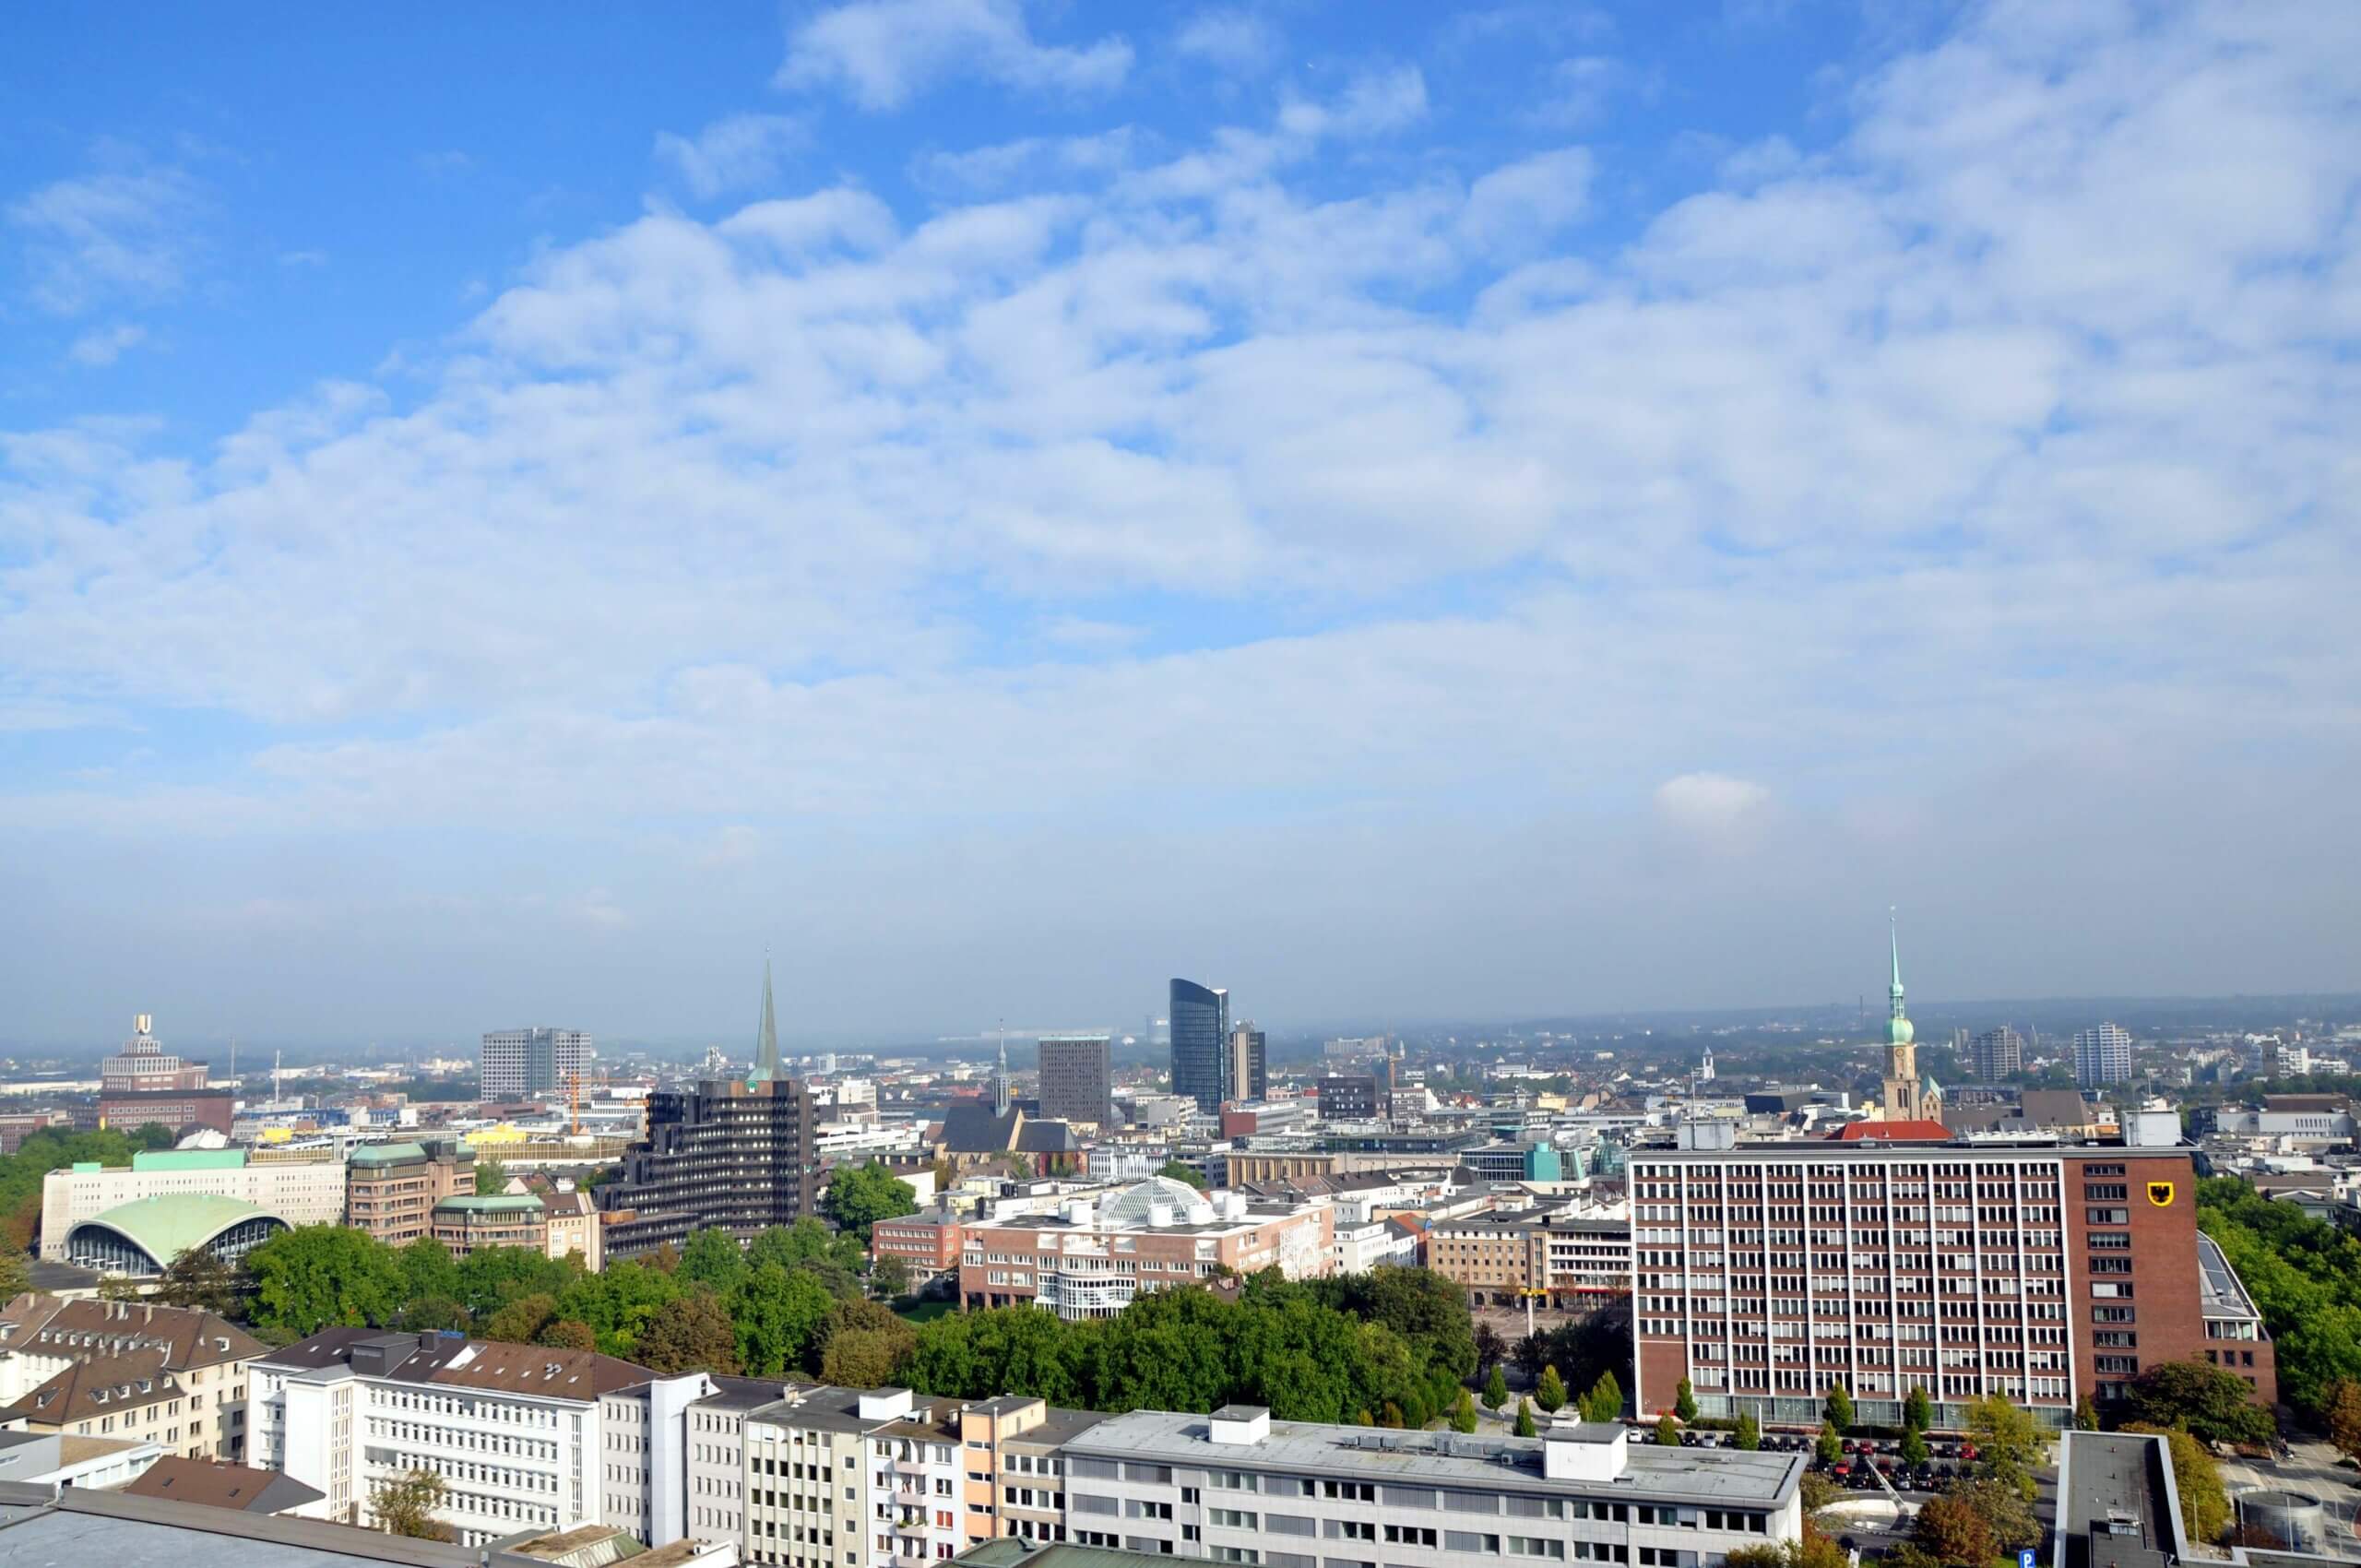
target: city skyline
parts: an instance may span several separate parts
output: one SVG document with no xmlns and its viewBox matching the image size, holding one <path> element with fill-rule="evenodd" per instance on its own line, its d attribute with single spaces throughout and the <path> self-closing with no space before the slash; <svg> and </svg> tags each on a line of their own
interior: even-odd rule
<svg viewBox="0 0 2361 1568">
<path fill-rule="evenodd" d="M 2355 645 L 2361 252 L 2350 6 L 1809 7 L 1201 6 L 1123 15 L 1009 0 L 729 1 L 683 29 L 670 11 L 309 13 L 234 28 L 193 12 L 120 30 L 65 10 L 29 18 L 0 73 L 22 129 L 0 158 L 0 1036 L 104 1044 L 139 1010 L 192 1041 L 452 1040 L 542 1017 L 616 1039 L 744 1039 L 753 953 L 777 954 L 782 1039 L 923 1037 L 995 1017 L 1133 1018 L 1171 973 L 1218 976 L 1268 1024 L 1726 1007 L 1871 991 L 1862 933 L 1899 902 L 1924 997 L 2263 994 L 2355 989 Z"/>
</svg>

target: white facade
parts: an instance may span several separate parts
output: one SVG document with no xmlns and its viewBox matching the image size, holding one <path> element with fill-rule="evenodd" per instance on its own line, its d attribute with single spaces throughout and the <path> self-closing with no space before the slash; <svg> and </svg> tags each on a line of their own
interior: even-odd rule
<svg viewBox="0 0 2361 1568">
<path fill-rule="evenodd" d="M 965 1546 L 963 1445 L 956 1432 L 946 1432 L 919 1419 L 899 1420 L 871 1434 L 868 1472 L 869 1562 L 872 1568 L 893 1568 L 955 1558 Z M 902 1412 L 910 1412 L 913 1401 L 909 1391 L 888 1389 L 863 1396 L 860 1408 L 864 1417 L 883 1413 L 897 1405 Z"/>
<path fill-rule="evenodd" d="M 587 1069 L 594 1053 L 592 1037 L 584 1031 L 541 1028 L 517 1030 L 488 1031 L 481 1036 L 481 1093 L 486 1100 L 510 1099 L 565 1092 L 572 1077 Z"/>
<path fill-rule="evenodd" d="M 1374 1205 L 1365 1200 L 1352 1200 L 1335 1204 L 1335 1271 L 1343 1274 L 1363 1273 L 1381 1266 L 1410 1266 L 1418 1262 L 1418 1236 L 1374 1217 Z"/>
<path fill-rule="evenodd" d="M 342 1224 L 346 1211 L 346 1170 L 337 1162 L 250 1163 L 243 1151 L 166 1151 L 136 1155 L 131 1169 L 101 1169 L 79 1166 L 50 1171 L 43 1181 L 41 1255 L 45 1260 L 64 1260 L 67 1237 L 74 1226 L 130 1201 L 169 1195 L 208 1194 L 234 1197 L 283 1218 L 291 1226 Z"/>
<path fill-rule="evenodd" d="M 2094 1028 L 2079 1031 L 2073 1038 L 2072 1047 L 2077 1084 L 2084 1088 L 2128 1081 L 2131 1075 L 2131 1042 L 2130 1033 L 2111 1023 L 2104 1023 Z"/>
<path fill-rule="evenodd" d="M 555 1358 L 581 1354 L 471 1343 L 436 1354 L 432 1372 L 363 1373 L 343 1360 L 313 1367 L 257 1360 L 250 1371 L 250 1463 L 284 1472 L 326 1493 L 325 1517 L 366 1525 L 374 1489 L 421 1468 L 441 1475 L 449 1490 L 436 1515 L 470 1546 L 531 1527 L 554 1530 L 599 1521 L 607 1500 L 601 1470 L 605 1415 L 600 1398 L 484 1386 L 465 1377 L 488 1354 Z"/>
</svg>

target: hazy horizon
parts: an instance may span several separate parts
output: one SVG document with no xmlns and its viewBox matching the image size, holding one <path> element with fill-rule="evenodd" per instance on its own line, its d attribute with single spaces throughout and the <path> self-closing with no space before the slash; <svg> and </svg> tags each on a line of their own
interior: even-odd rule
<svg viewBox="0 0 2361 1568">
<path fill-rule="evenodd" d="M 0 75 L 16 123 L 0 171 L 0 1039 L 108 1045 L 144 1010 L 167 1040 L 452 1040 L 540 1019 L 616 1038 L 749 1039 L 766 951 L 791 1039 L 927 1037 L 1021 1017 L 1138 1027 L 1176 973 L 1228 985 L 1240 1016 L 1382 1020 L 1720 1008 L 1881 991 L 1890 904 L 1913 997 L 2288 994 L 2361 989 L 2361 650 L 2350 630 L 2361 576 L 2361 7 L 2009 0 L 1957 6 L 1229 4 L 1127 9 L 980 0 L 717 0 L 687 26 L 666 6 L 152 14 L 132 28 L 68 8 L 26 15 Z"/>
</svg>

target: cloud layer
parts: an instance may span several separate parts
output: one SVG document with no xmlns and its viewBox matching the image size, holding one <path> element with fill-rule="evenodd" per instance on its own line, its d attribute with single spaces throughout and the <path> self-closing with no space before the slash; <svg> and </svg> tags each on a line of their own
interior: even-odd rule
<svg viewBox="0 0 2361 1568">
<path fill-rule="evenodd" d="M 340 921 L 469 975 L 439 1019 L 480 1002 L 496 968 L 603 993 L 561 960 L 628 935 L 674 985 L 731 976 L 770 934 L 857 975 L 919 955 L 939 983 L 814 1003 L 817 1027 L 953 1023 L 1015 1000 L 1117 1017 L 1165 971 L 1253 972 L 1273 1014 L 1493 1011 L 1817 994 L 1856 914 L 1944 876 L 1964 992 L 2353 983 L 2332 935 L 2215 942 L 2205 916 L 2140 918 L 2123 941 L 2026 943 L 1986 909 L 2027 910 L 2084 878 L 2170 897 L 2181 864 L 2244 863 L 2323 919 L 2361 853 L 2353 815 L 2305 825 L 2249 797 L 2258 774 L 2320 778 L 2355 762 L 2360 297 L 2350 17 L 2338 8 L 2000 6 L 1849 84 L 1845 135 L 1811 157 L 1762 148 L 1610 244 L 1589 232 L 1613 165 L 1560 127 L 1486 162 L 1373 155 L 1440 112 L 1418 69 L 1374 62 L 1326 93 L 1287 84 L 1204 135 L 988 141 L 933 159 L 923 208 L 844 181 L 697 219 L 661 209 L 544 255 L 459 332 L 423 390 L 335 383 L 194 455 L 117 422 L 0 434 L 0 724 L 136 739 L 198 714 L 237 735 L 212 766 L 28 767 L 0 801 L 0 846 L 172 847 L 155 940 L 188 948 Z M 962 75 L 1072 101 L 1116 92 L 1135 64 L 1124 40 L 1045 44 L 1013 3 L 892 0 L 825 9 L 794 30 L 781 81 L 883 113 Z M 86 309 L 78 279 L 156 291 L 176 274 L 55 186 L 9 209 L 32 242 L 102 258 L 37 286 L 48 309 Z M 660 147 L 700 198 L 782 181 L 796 122 L 748 114 Z M 1237 71 L 1264 54 L 1228 12 L 1193 21 L 1174 46 Z M 1694 921 L 1728 945 L 1712 979 L 1647 961 L 1642 942 L 1693 943 Z M 1768 899 L 1822 898 L 1823 914 L 1751 946 L 1745 911 Z M 334 895 L 289 887 L 279 857 L 338 864 Z M 663 1008 L 611 995 L 628 1027 L 661 1032 Z M 484 957 L 439 959 L 421 921 Z"/>
</svg>

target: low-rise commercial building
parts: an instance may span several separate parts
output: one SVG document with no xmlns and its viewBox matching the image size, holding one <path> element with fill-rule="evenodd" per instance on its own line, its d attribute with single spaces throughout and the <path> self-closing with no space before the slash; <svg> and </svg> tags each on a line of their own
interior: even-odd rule
<svg viewBox="0 0 2361 1568">
<path fill-rule="evenodd" d="M 443 1199 L 434 1205 L 429 1216 L 429 1235 L 447 1247 L 455 1258 L 464 1258 L 477 1249 L 491 1246 L 522 1247 L 546 1254 L 549 1250 L 549 1222 L 540 1196 L 525 1193 L 484 1194 Z"/>
<path fill-rule="evenodd" d="M 1258 1203 L 1239 1193 L 1206 1194 L 1168 1178 L 1154 1178 L 1099 1201 L 1074 1200 L 1057 1214 L 969 1224 L 964 1230 L 960 1269 L 962 1304 L 979 1308 L 1036 1301 L 1070 1320 L 1116 1315 L 1141 1292 L 1199 1282 L 1222 1270 L 1246 1276 L 1275 1265 L 1291 1279 L 1326 1274 L 1334 1268 L 1333 1209 L 1324 1203 Z"/>
<path fill-rule="evenodd" d="M 67 1240 L 76 1225 L 139 1200 L 170 1197 L 218 1196 L 235 1199 L 294 1226 L 341 1224 L 346 1215 L 347 1183 L 345 1168 L 333 1164 L 256 1164 L 243 1149 L 149 1151 L 136 1153 L 128 1168 L 107 1168 L 89 1161 L 48 1172 L 42 1182 L 40 1256 L 54 1261 L 66 1257 Z"/>
<path fill-rule="evenodd" d="M 1581 1217 L 1546 1208 L 1482 1213 L 1438 1220 L 1428 1229 L 1427 1266 L 1463 1286 L 1477 1304 L 1514 1306 L 1528 1296 L 1548 1299 L 1553 1306 L 1572 1310 L 1598 1307 L 1630 1295 L 1632 1268 L 1631 1226 L 1628 1220 Z"/>
<path fill-rule="evenodd" d="M 958 1267 L 964 1222 L 956 1216 L 943 1210 L 933 1210 L 879 1222 L 872 1227 L 871 1250 L 873 1258 L 896 1257 L 903 1261 L 914 1281 L 922 1281 L 951 1271 Z"/>
<path fill-rule="evenodd" d="M 1207 1416 L 1135 1410 L 1095 1424 L 1064 1443 L 1070 1541 L 1089 1546 L 1284 1568 L 1324 1568 L 1384 1562 L 1417 1568 L 1491 1568 L 1502 1561 L 1613 1562 L 1648 1568 L 1709 1568 L 1740 1548 L 1777 1544 L 1800 1538 L 1802 1455 L 1633 1445 L 1621 1425 L 1564 1424 L 1536 1439 L 1478 1437 L 1274 1421 L 1262 1408 L 1229 1407 Z"/>
</svg>

